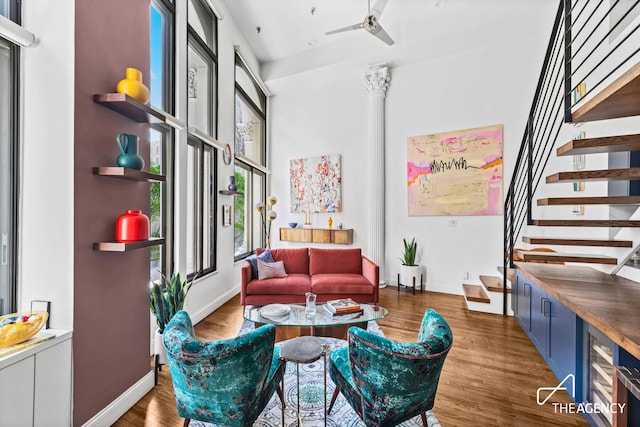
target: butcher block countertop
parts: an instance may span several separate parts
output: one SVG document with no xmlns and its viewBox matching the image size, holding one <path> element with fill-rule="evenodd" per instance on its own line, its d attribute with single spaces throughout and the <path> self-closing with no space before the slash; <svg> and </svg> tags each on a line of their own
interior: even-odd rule
<svg viewBox="0 0 640 427">
<path fill-rule="evenodd" d="M 549 264 L 527 263 L 518 262 L 515 269 L 539 287 L 608 337 L 640 361 L 640 283 L 631 280 L 601 272 L 590 267 L 572 266 Z"/>
</svg>

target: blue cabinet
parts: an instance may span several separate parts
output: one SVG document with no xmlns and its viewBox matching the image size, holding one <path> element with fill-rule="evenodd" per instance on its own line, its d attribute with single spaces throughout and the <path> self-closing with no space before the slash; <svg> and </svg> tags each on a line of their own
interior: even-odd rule
<svg viewBox="0 0 640 427">
<path fill-rule="evenodd" d="M 525 332 L 543 357 L 560 382 L 569 374 L 574 374 L 576 379 L 576 391 L 580 389 L 582 365 L 582 321 L 570 310 L 536 285 L 518 273 L 516 277 L 517 296 L 515 316 Z M 580 395 L 577 391 L 575 398 L 579 399 Z"/>
<path fill-rule="evenodd" d="M 531 284 L 526 281 L 521 275 L 516 275 L 515 282 L 515 287 L 512 291 L 512 308 L 516 318 L 525 332 L 530 332 L 531 328 Z"/>
</svg>

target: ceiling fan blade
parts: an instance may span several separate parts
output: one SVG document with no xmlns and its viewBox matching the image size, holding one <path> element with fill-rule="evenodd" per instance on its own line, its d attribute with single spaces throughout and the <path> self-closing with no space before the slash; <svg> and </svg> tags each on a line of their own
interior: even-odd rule
<svg viewBox="0 0 640 427">
<path fill-rule="evenodd" d="M 369 31 L 369 32 L 383 41 L 390 46 L 394 44 L 394 40 L 390 37 L 388 33 L 384 30 L 380 24 L 378 24 L 374 30 Z"/>
<path fill-rule="evenodd" d="M 370 14 L 375 16 L 377 20 L 379 18 L 387 4 L 388 0 L 378 0 L 373 7 L 370 12 Z"/>
<path fill-rule="evenodd" d="M 329 35 L 344 32 L 363 28 L 363 23 L 359 23 L 353 25 L 326 32 L 326 35 Z"/>
</svg>

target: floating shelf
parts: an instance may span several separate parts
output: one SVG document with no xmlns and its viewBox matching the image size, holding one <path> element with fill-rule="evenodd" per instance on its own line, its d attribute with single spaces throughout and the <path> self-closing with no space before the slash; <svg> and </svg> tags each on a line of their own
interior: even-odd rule
<svg viewBox="0 0 640 427">
<path fill-rule="evenodd" d="M 137 249 L 148 247 L 161 245 L 165 244 L 165 238 L 153 238 L 148 240 L 124 243 L 120 242 L 97 242 L 93 244 L 93 249 L 97 251 L 114 252 L 124 252 Z"/>
<path fill-rule="evenodd" d="M 94 94 L 93 101 L 98 103 L 131 119 L 139 123 L 155 123 L 166 124 L 176 129 L 186 129 L 185 124 L 168 113 L 157 110 L 150 106 L 143 104 L 136 100 L 124 94 L 118 93 L 109 93 L 105 94 Z"/>
<path fill-rule="evenodd" d="M 149 106 L 142 103 L 124 94 L 118 93 L 109 93 L 105 94 L 94 94 L 94 102 L 98 103 L 131 119 L 139 123 L 166 123 L 166 116 L 160 112 L 153 109 Z"/>
<path fill-rule="evenodd" d="M 224 190 L 219 190 L 219 194 L 228 195 L 234 195 L 232 196 L 239 195 L 244 195 L 244 193 L 236 191 Z"/>
<path fill-rule="evenodd" d="M 159 182 L 165 182 L 167 178 L 163 175 L 160 175 L 134 169 L 119 167 L 93 167 L 93 175 L 105 176 L 136 181 Z"/>
</svg>

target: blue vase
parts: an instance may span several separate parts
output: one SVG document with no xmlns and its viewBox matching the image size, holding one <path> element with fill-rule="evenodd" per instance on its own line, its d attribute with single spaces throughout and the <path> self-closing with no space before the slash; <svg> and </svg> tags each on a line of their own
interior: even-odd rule
<svg viewBox="0 0 640 427">
<path fill-rule="evenodd" d="M 124 133 L 119 133 L 116 138 L 117 143 L 121 153 L 116 160 L 117 165 L 121 167 L 140 170 L 144 167 L 144 161 L 142 157 L 138 155 L 138 146 L 139 138 L 137 135 Z"/>
</svg>

